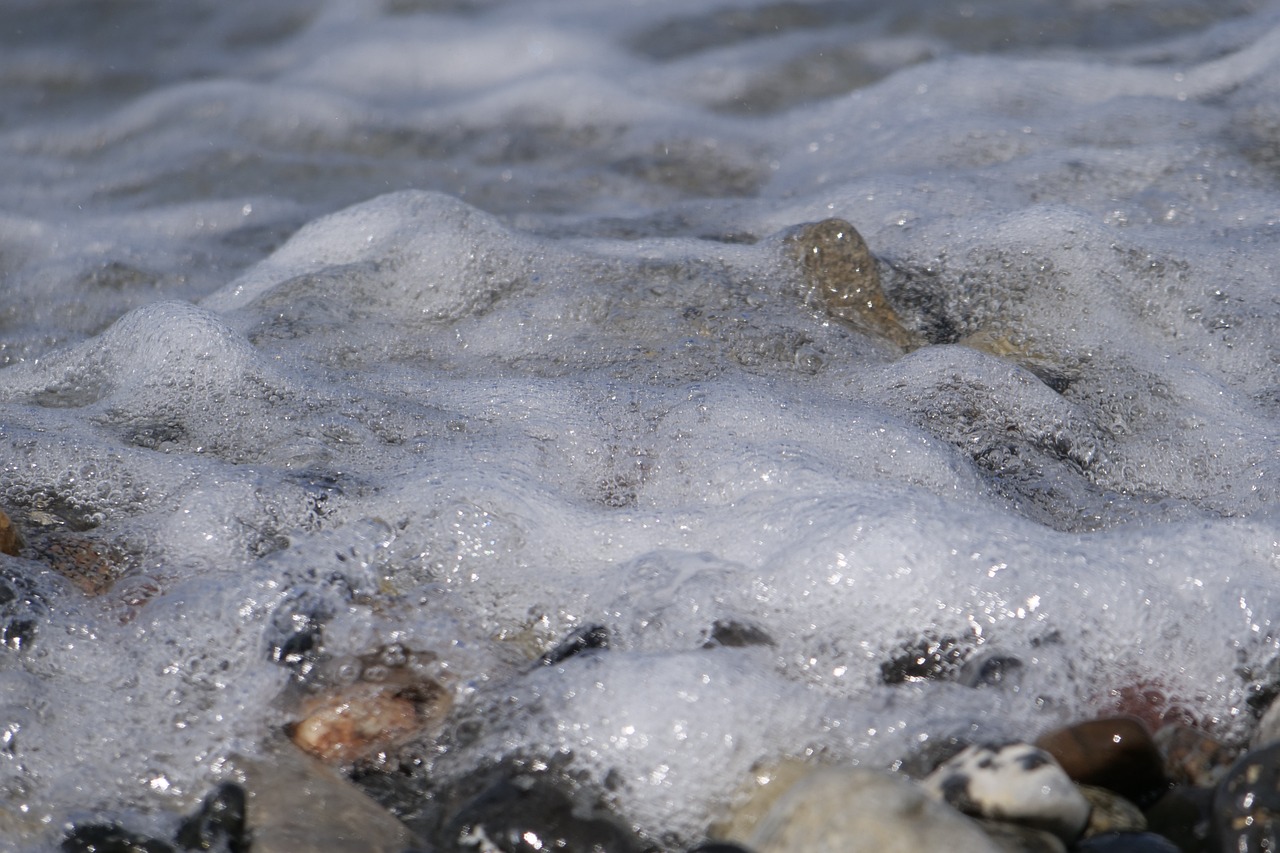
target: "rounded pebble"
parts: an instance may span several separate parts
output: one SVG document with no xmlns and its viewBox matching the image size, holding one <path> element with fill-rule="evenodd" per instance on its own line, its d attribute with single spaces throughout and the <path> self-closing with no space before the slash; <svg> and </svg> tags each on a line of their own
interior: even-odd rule
<svg viewBox="0 0 1280 853">
<path fill-rule="evenodd" d="M 924 780 L 925 787 L 963 813 L 1015 822 L 1049 831 L 1069 842 L 1080 836 L 1086 825 L 1090 810 L 1089 803 L 1049 753 L 1024 742 L 1000 746 L 980 745 L 971 746 L 943 764 Z"/>
<path fill-rule="evenodd" d="M 1000 848 L 970 820 L 931 798 L 924 788 L 899 775 L 855 767 L 822 769 L 808 775 L 782 795 L 745 844 L 760 853 L 915 853 L 942 849 L 952 853 L 1000 853 Z"/>
<path fill-rule="evenodd" d="M 1107 787 L 1144 809 L 1154 803 L 1170 787 L 1164 771 L 1164 760 L 1146 727 L 1138 720 L 1128 717 L 1110 717 L 1087 721 L 1048 732 L 1034 742 L 1053 756 L 1071 778 L 1079 783 Z"/>
<path fill-rule="evenodd" d="M 1213 790 L 1191 786 L 1178 786 L 1171 790 L 1146 812 L 1149 829 L 1171 840 L 1184 853 L 1208 853 L 1210 843 Z"/>
<path fill-rule="evenodd" d="M 176 841 L 182 849 L 204 851 L 225 849 L 232 853 L 248 853 L 250 848 L 246 828 L 246 796 L 243 787 L 233 783 L 223 783 L 205 798 L 196 814 L 184 821 L 177 834 Z"/>
<path fill-rule="evenodd" d="M 1245 853 L 1280 850 L 1280 742 L 1245 754 L 1230 768 L 1215 789 L 1212 810 L 1212 828 L 1218 850 Z"/>
<path fill-rule="evenodd" d="M 445 827 L 446 850 L 473 851 L 478 847 L 486 853 L 531 853 L 538 850 L 600 850 L 615 853 L 637 852 L 644 849 L 635 836 L 603 810 L 578 801 L 549 781 L 530 774 L 520 774 L 496 782 L 461 808 Z"/>
<path fill-rule="evenodd" d="M 1139 832 L 1147 829 L 1147 821 L 1141 810 L 1131 802 L 1110 790 L 1099 786 L 1079 785 L 1079 789 L 1091 805 L 1089 821 L 1085 831 L 1086 837 L 1113 832 Z"/>
<path fill-rule="evenodd" d="M 1154 833 L 1146 832 L 1112 832 L 1095 836 L 1083 841 L 1074 848 L 1077 853 L 1182 853 L 1177 846 L 1168 839 Z"/>
<path fill-rule="evenodd" d="M 1213 787 L 1224 775 L 1238 757 L 1240 752 L 1195 729 L 1181 725 L 1165 727 L 1155 734 L 1155 741 L 1164 756 L 1166 773 L 1170 780 L 1177 784 L 1189 784 L 1204 787 Z"/>
</svg>

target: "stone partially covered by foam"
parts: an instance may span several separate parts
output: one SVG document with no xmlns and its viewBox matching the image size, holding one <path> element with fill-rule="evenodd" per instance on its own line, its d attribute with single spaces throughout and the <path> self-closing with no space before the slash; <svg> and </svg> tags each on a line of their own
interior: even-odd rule
<svg viewBox="0 0 1280 853">
<path fill-rule="evenodd" d="M 0 824 L 24 853 L 56 848 L 72 825 L 174 839 L 180 817 L 289 734 L 386 801 L 428 841 L 507 767 L 535 776 L 551 802 L 598 804 L 615 824 L 664 849 L 692 847 L 755 771 L 785 762 L 907 767 L 950 742 L 1009 741 L 1100 714 L 1189 721 L 1225 741 L 1243 741 L 1277 678 L 1276 356 L 1276 9 L 1274 3 L 1031 4 L 1012 17 L 1003 2 L 594 4 L 577 0 L 287 0 L 271 8 L 111 9 L 114 25 L 69 6 L 56 25 L 39 3 L 17 3 L 0 48 L 0 508 L 23 544 L 0 555 Z"/>
<path fill-rule="evenodd" d="M 251 272 L 203 302 L 211 310 L 224 312 L 258 301 L 258 311 L 331 299 L 345 305 L 355 318 L 391 311 L 428 321 L 448 321 L 485 308 L 535 274 L 536 266 L 528 243 L 476 209 L 441 194 L 412 191 L 377 198 L 309 224 Z"/>
</svg>

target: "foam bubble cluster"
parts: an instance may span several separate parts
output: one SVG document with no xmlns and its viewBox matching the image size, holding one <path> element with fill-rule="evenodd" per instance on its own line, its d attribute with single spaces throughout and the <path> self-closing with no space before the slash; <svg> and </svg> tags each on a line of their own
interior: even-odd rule
<svg viewBox="0 0 1280 853">
<path fill-rule="evenodd" d="M 48 849 L 74 823 L 113 822 L 166 838 L 217 781 L 242 778 L 325 697 L 355 689 L 395 734 L 364 732 L 356 775 L 419 831 L 437 825 L 453 789 L 505 762 L 556 768 L 653 841 L 676 848 L 701 836 L 754 768 L 795 756 L 887 766 L 957 732 L 1025 737 L 1074 718 L 1114 711 L 1189 719 L 1229 740 L 1248 736 L 1260 698 L 1276 691 L 1280 571 L 1277 173 L 1280 6 L 1258 3 L 1008 4 L 650 3 L 605 10 L 590 2 L 298 1 L 262 14 L 202 3 L 190 14 L 150 6 L 137 40 L 92 42 L 88 6 L 63 30 L 34 2 L 14 11 L 33 39 L 0 34 L 0 467 L 0 505 L 23 539 L 0 566 L 0 832 L 26 850 Z M 983 680 L 980 660 L 1015 660 L 1017 677 Z"/>
</svg>

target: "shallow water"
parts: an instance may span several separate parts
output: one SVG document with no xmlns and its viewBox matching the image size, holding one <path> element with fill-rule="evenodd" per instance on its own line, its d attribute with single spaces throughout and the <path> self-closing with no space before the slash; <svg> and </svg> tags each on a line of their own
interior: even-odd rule
<svg viewBox="0 0 1280 853">
<path fill-rule="evenodd" d="M 293 719 L 296 693 L 326 690 L 346 663 L 392 644 L 435 657 L 429 672 L 455 695 L 451 716 L 396 755 L 441 788 L 502 757 L 553 758 L 649 837 L 674 847 L 698 837 L 757 763 L 795 755 L 887 766 L 948 735 L 1028 736 L 1062 721 L 1114 710 L 1190 718 L 1226 739 L 1241 739 L 1277 680 L 1280 301 L 1280 5 L 1273 2 L 687 2 L 285 0 L 252 10 L 219 3 L 10 2 L 0 32 L 0 497 L 28 546 L 0 564 L 0 829 L 30 850 L 47 849 L 72 821 L 107 820 L 163 835 L 220 779 Z M 795 226 L 835 217 L 852 222 L 874 253 L 892 319 L 875 321 L 825 305 Z M 958 681 L 960 662 L 990 651 L 1020 658 L 1019 678 L 975 689 Z M 542 668 L 532 664 L 576 627 L 605 625 L 611 648 Z"/>
</svg>

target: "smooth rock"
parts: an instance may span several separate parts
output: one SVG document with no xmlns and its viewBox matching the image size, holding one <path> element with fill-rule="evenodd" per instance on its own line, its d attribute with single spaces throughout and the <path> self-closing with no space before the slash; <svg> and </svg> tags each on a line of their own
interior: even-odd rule
<svg viewBox="0 0 1280 853">
<path fill-rule="evenodd" d="M 1191 786 L 1179 786 L 1172 789 L 1145 813 L 1149 830 L 1169 839 L 1184 853 L 1208 853 L 1210 848 L 1213 790 Z"/>
<path fill-rule="evenodd" d="M 924 787 L 963 813 L 1018 823 L 1052 832 L 1068 843 L 1079 837 L 1087 823 L 1090 810 L 1089 803 L 1049 753 L 1025 743 L 1015 743 L 1002 746 L 975 745 L 967 748 L 940 766 L 924 780 Z"/>
<path fill-rule="evenodd" d="M 814 764 L 799 758 L 787 757 L 780 760 L 759 764 L 753 767 L 748 782 L 734 795 L 728 815 L 722 819 L 712 823 L 708 835 L 714 839 L 746 839 L 751 837 L 760 823 L 772 809 L 782 795 L 801 780 L 815 771 Z"/>
<path fill-rule="evenodd" d="M 1182 853 L 1177 845 L 1160 835 L 1148 832 L 1112 832 L 1095 836 L 1083 841 L 1074 848 L 1075 853 Z"/>
<path fill-rule="evenodd" d="M 583 654 L 590 651 L 608 649 L 611 642 L 610 633 L 607 626 L 592 624 L 577 628 L 557 646 L 540 657 L 539 664 L 545 666 L 556 665 L 571 657 Z"/>
<path fill-rule="evenodd" d="M 1203 787 L 1214 787 L 1239 756 L 1239 750 L 1228 746 L 1200 731 L 1183 725 L 1167 726 L 1156 733 L 1154 739 L 1164 758 L 1166 775 L 1174 784 L 1188 784 Z"/>
<path fill-rule="evenodd" d="M 749 839 L 731 839 L 761 853 L 917 853 L 944 849 L 948 853 L 1000 853 L 1000 848 L 969 819 L 931 797 L 921 786 L 899 775 L 856 767 L 823 769 L 811 773 L 783 794 Z"/>
<path fill-rule="evenodd" d="M 1059 837 L 1049 832 L 1008 822 L 987 820 L 976 821 L 989 838 L 996 843 L 999 848 L 1007 853 L 1066 853 L 1067 847 Z"/>
<path fill-rule="evenodd" d="M 1079 785 L 1079 789 L 1092 806 L 1088 823 L 1084 833 L 1085 837 L 1112 832 L 1140 832 L 1147 829 L 1147 821 L 1142 811 L 1134 804 L 1113 791 L 1099 786 Z"/>
<path fill-rule="evenodd" d="M 398 853 L 415 845 L 416 839 L 397 819 L 336 772 L 288 743 L 272 745 L 270 754 L 261 758 L 238 758 L 234 765 L 245 775 L 246 801 L 246 824 L 254 853 Z"/>
<path fill-rule="evenodd" d="M 1261 717 L 1250 742 L 1250 746 L 1255 749 L 1269 745 L 1276 742 L 1280 742 L 1280 699 L 1275 699 L 1268 707 Z"/>
<path fill-rule="evenodd" d="M 835 218 L 798 226 L 787 235 L 786 241 L 792 254 L 802 265 L 807 299 L 822 306 L 831 315 L 862 331 L 887 340 L 906 350 L 921 345 L 923 340 L 905 327 L 883 292 L 876 261 L 862 237 L 850 222 Z"/>
<path fill-rule="evenodd" d="M 116 826 L 107 824 L 77 825 L 63 841 L 60 847 L 61 853 L 173 853 L 174 848 L 166 842 L 133 833 Z"/>
<path fill-rule="evenodd" d="M 1215 789 L 1212 808 L 1212 834 L 1216 840 L 1210 845 L 1210 849 L 1243 853 L 1280 850 L 1280 742 L 1246 753 L 1226 773 Z"/>
<path fill-rule="evenodd" d="M 392 749 L 410 738 L 439 724 L 451 709 L 452 695 L 444 685 L 424 673 L 424 667 L 436 659 L 430 652 L 416 652 L 397 645 L 376 650 L 355 660 L 359 673 L 354 683 L 308 697 L 298 708 L 299 720 L 291 726 L 289 732 L 295 744 L 317 758 L 336 764 L 348 764 Z"/>
<path fill-rule="evenodd" d="M 1049 732 L 1036 739 L 1035 744 L 1050 753 L 1072 779 L 1079 783 L 1104 787 L 1114 791 L 1142 808 L 1152 805 L 1170 787 L 1165 775 L 1163 757 L 1147 729 L 1140 721 L 1129 717 L 1110 717 L 1086 721 Z"/>
<path fill-rule="evenodd" d="M 207 796 L 195 814 L 183 822 L 179 829 L 176 839 L 178 846 L 185 850 L 208 851 L 216 849 L 230 853 L 249 853 L 250 847 L 246 825 L 246 796 L 243 787 L 233 783 L 223 783 Z"/>
<path fill-rule="evenodd" d="M 709 842 L 690 849 L 687 853 L 753 853 L 748 849 L 736 844 L 724 842 Z"/>
<path fill-rule="evenodd" d="M 975 688 L 994 687 L 1016 691 L 1022 680 L 1024 665 L 1021 659 L 1013 655 L 995 650 L 988 650 L 968 658 L 961 667 L 957 677 L 957 682 L 962 685 Z"/>
<path fill-rule="evenodd" d="M 548 850 L 584 851 L 608 851 L 612 853 L 639 853 L 645 849 L 633 832 L 596 804 L 580 801 L 538 774 L 526 773 L 499 781 L 462 807 L 446 826 L 442 835 L 443 850 L 464 852 L 479 849 L 480 853 L 531 853 Z"/>
</svg>

